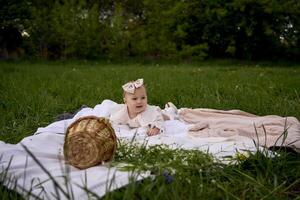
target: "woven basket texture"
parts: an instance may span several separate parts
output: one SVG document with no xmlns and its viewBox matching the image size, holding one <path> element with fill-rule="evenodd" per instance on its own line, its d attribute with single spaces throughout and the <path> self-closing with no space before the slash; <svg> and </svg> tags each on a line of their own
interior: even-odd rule
<svg viewBox="0 0 300 200">
<path fill-rule="evenodd" d="M 117 139 L 114 130 L 111 126 L 110 122 L 104 118 L 92 116 L 86 116 L 88 117 L 79 118 L 68 127 L 65 138 L 64 147 L 64 155 L 67 162 L 72 165 L 80 169 L 84 169 L 110 161 L 113 159 L 117 146 Z"/>
</svg>

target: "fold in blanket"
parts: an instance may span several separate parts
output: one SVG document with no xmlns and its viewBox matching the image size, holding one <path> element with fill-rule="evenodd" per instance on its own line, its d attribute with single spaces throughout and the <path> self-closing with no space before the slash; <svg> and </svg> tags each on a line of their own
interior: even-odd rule
<svg viewBox="0 0 300 200">
<path fill-rule="evenodd" d="M 74 200 L 91 199 L 92 194 L 100 198 L 104 196 L 107 192 L 112 191 L 126 185 L 132 181 L 137 181 L 149 176 L 145 173 L 141 174 L 119 170 L 118 167 L 112 167 L 108 165 L 100 165 L 89 168 L 85 170 L 81 170 L 65 163 L 63 152 L 64 135 L 60 134 L 54 134 L 50 132 L 43 132 L 43 133 L 24 138 L 21 142 L 15 145 L 4 143 L 0 141 L 0 181 L 10 189 L 14 190 L 22 195 L 26 199 L 43 199 L 47 200 L 58 199 L 65 200 L 70 199 Z"/>
<path fill-rule="evenodd" d="M 232 140 L 239 140 L 240 136 L 247 137 L 252 139 L 261 146 L 269 147 L 276 146 L 288 146 L 299 152 L 300 152 L 300 122 L 294 117 L 282 117 L 274 115 L 263 116 L 259 116 L 239 110 L 231 110 L 227 111 L 211 109 L 192 109 L 184 108 L 180 109 L 179 116 L 180 119 L 189 124 L 193 124 L 189 130 L 189 134 L 195 137 L 225 137 Z"/>
</svg>

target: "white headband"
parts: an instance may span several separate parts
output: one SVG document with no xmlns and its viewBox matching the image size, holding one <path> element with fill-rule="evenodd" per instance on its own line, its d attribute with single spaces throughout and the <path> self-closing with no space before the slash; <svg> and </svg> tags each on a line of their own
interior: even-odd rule
<svg viewBox="0 0 300 200">
<path fill-rule="evenodd" d="M 143 79 L 139 79 L 133 82 L 130 82 L 123 85 L 122 87 L 124 91 L 129 93 L 134 94 L 136 88 L 138 88 L 142 86 L 143 86 Z"/>
</svg>

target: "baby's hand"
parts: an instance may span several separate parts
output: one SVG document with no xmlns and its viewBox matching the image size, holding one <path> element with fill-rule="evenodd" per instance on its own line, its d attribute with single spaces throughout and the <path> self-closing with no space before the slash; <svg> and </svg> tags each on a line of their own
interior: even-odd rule
<svg viewBox="0 0 300 200">
<path fill-rule="evenodd" d="M 152 129 L 151 127 L 147 133 L 148 136 L 152 136 L 157 135 L 160 133 L 160 129 L 156 128 L 158 127 L 153 127 Z"/>
</svg>

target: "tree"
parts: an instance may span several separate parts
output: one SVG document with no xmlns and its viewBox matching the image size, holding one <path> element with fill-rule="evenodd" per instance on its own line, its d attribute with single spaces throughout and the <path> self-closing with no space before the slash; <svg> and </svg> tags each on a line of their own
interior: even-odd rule
<svg viewBox="0 0 300 200">
<path fill-rule="evenodd" d="M 8 59 L 11 58 L 17 58 L 21 54 L 20 49 L 22 42 L 22 38 L 21 33 L 27 28 L 30 18 L 30 2 L 25 0 L 12 0 L 10 1 L 0 0 L 0 6 L 1 4 L 0 11 L 0 58 Z"/>
</svg>

